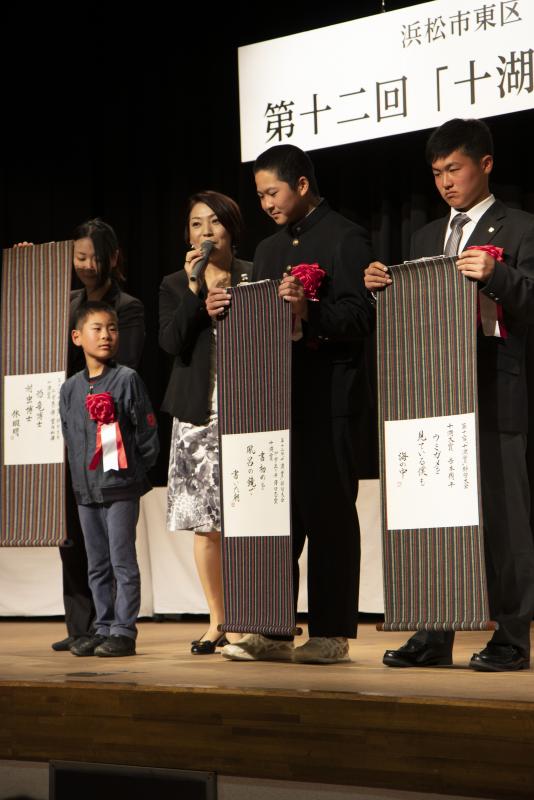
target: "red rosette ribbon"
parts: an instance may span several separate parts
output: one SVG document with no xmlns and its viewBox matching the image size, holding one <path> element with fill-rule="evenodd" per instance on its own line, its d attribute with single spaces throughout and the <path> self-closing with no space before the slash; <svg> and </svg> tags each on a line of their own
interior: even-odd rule
<svg viewBox="0 0 534 800">
<path fill-rule="evenodd" d="M 466 248 L 466 250 L 474 249 L 484 251 L 497 261 L 503 263 L 504 261 L 504 248 L 493 245 L 484 245 L 480 246 L 472 245 Z M 507 338 L 507 331 L 505 325 L 504 325 L 502 305 L 499 303 L 495 303 L 496 307 L 497 319 L 501 338 Z M 481 322 L 480 303 L 478 300 L 477 325 L 479 326 Z"/>
<path fill-rule="evenodd" d="M 317 263 L 309 264 L 302 263 L 292 268 L 290 274 L 298 278 L 303 286 L 305 296 L 308 300 L 317 302 L 319 299 L 317 296 L 318 290 L 326 273 Z"/>
<path fill-rule="evenodd" d="M 109 392 L 95 394 L 87 394 L 85 403 L 90 419 L 97 423 L 95 452 L 89 465 L 89 470 L 96 470 L 101 460 L 103 460 L 103 470 L 127 468 L 127 460 L 122 436 L 119 425 L 115 418 L 115 408 L 113 398 Z"/>
<path fill-rule="evenodd" d="M 488 245 L 478 246 L 472 245 L 466 248 L 468 250 L 473 249 L 480 250 L 486 252 L 497 261 L 502 262 L 504 261 L 503 255 L 504 253 L 504 248 L 492 245 Z"/>
<path fill-rule="evenodd" d="M 114 402 L 111 394 L 107 392 L 96 394 L 87 394 L 85 404 L 87 409 L 92 420 L 105 424 L 109 424 L 115 421 L 115 413 Z"/>
</svg>

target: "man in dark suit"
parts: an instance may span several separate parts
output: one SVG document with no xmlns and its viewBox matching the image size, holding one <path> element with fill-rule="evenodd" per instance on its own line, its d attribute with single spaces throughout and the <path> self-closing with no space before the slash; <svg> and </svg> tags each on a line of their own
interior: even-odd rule
<svg viewBox="0 0 534 800">
<path fill-rule="evenodd" d="M 292 355 L 292 428 L 291 433 L 292 529 L 294 552 L 294 583 L 298 588 L 298 559 L 308 538 L 308 618 L 309 640 L 292 652 L 288 644 L 252 633 L 223 649 L 223 656 L 239 660 L 285 660 L 290 657 L 301 663 L 331 663 L 348 660 L 348 639 L 356 637 L 360 549 L 359 528 L 355 505 L 358 486 L 358 454 L 357 437 L 361 415 L 370 404 L 364 362 L 364 340 L 374 327 L 374 310 L 368 302 L 363 283 L 363 272 L 371 252 L 365 230 L 331 209 L 320 196 L 311 159 L 300 149 L 291 145 L 276 145 L 260 155 L 254 165 L 256 187 L 263 209 L 280 229 L 259 244 L 254 256 L 254 279 L 282 279 L 279 292 L 284 301 L 290 302 L 295 316 Z M 286 273 L 297 265 L 318 266 L 325 272 L 315 301 L 306 297 L 300 280 Z M 218 311 L 218 296 L 213 296 L 214 311 Z"/>
<path fill-rule="evenodd" d="M 506 671 L 528 669 L 530 661 L 530 624 L 534 610 L 534 548 L 529 520 L 530 498 L 525 456 L 527 427 L 527 398 L 525 352 L 528 325 L 534 321 L 534 217 L 522 211 L 508 208 L 490 193 L 489 178 L 493 165 L 493 145 L 490 131 L 483 121 L 454 119 L 434 131 L 427 143 L 427 159 L 432 168 L 437 189 L 451 208 L 450 215 L 425 226 L 412 236 L 410 259 L 459 253 L 457 267 L 465 278 L 478 281 L 481 318 L 477 342 L 479 427 L 481 486 L 487 578 L 491 617 L 499 626 L 485 648 L 470 659 L 469 667 L 479 671 Z M 386 651 L 383 662 L 390 667 L 409 667 L 446 665 L 452 663 L 453 631 L 431 632 L 419 631 L 400 649 Z M 365 270 L 365 286 L 371 292 L 382 289 L 391 283 L 386 266 L 375 261 Z M 466 247 L 492 245 L 503 249 L 503 262 L 485 250 Z"/>
</svg>

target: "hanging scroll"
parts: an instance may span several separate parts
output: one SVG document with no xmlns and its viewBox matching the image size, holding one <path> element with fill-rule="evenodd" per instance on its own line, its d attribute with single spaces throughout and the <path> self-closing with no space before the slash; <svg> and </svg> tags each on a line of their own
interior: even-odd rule
<svg viewBox="0 0 534 800">
<path fill-rule="evenodd" d="M 385 608 L 384 630 L 475 630 L 491 628 L 486 585 L 478 455 L 476 347 L 477 335 L 477 283 L 459 276 L 453 256 L 423 259 L 389 267 L 393 284 L 377 295 L 377 334 L 379 409 Z"/>
<path fill-rule="evenodd" d="M 64 448 L 59 417 L 59 390 L 66 371 L 72 255 L 72 241 L 3 250 L 1 319 L 2 331 L 1 359 L 2 387 L 0 406 L 1 473 L 0 490 L 1 513 L 0 546 L 34 546 L 57 545 L 65 538 L 64 486 L 65 482 Z"/>
<path fill-rule="evenodd" d="M 278 282 L 270 280 L 241 285 L 230 290 L 232 299 L 229 314 L 217 324 L 217 370 L 222 499 L 223 557 L 224 592 L 226 617 L 223 630 L 269 634 L 291 634 L 296 630 L 293 599 L 290 509 L 290 444 L 289 439 L 291 396 L 291 309 L 278 298 Z"/>
</svg>

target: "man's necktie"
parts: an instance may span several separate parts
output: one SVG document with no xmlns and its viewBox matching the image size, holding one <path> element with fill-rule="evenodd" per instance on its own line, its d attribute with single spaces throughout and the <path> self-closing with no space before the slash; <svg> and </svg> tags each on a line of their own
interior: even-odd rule
<svg viewBox="0 0 534 800">
<path fill-rule="evenodd" d="M 451 256 L 458 254 L 458 248 L 462 235 L 463 226 L 470 221 L 470 217 L 466 214 L 462 213 L 458 213 L 452 219 L 450 224 L 451 228 L 451 232 L 445 244 L 444 255 Z"/>
</svg>

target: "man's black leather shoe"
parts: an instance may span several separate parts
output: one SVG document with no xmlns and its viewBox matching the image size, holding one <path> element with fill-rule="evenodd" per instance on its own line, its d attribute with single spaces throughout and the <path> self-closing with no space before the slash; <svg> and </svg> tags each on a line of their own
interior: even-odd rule
<svg viewBox="0 0 534 800">
<path fill-rule="evenodd" d="M 62 640 L 53 643 L 51 646 L 54 651 L 69 651 L 72 645 L 76 643 L 80 637 L 69 636 Z"/>
<path fill-rule="evenodd" d="M 476 671 L 493 672 L 517 671 L 530 668 L 530 661 L 528 657 L 521 654 L 518 648 L 512 645 L 494 645 L 490 644 L 480 652 L 473 654 L 468 666 Z"/>
<path fill-rule="evenodd" d="M 119 634 L 113 634 L 106 638 L 95 650 L 94 655 L 101 657 L 110 657 L 131 656 L 136 654 L 135 639 Z"/>
<path fill-rule="evenodd" d="M 76 656 L 93 656 L 95 653 L 95 649 L 105 641 L 107 637 L 100 635 L 95 635 L 88 637 L 82 637 L 77 640 L 76 643 L 71 646 L 70 652 Z"/>
<path fill-rule="evenodd" d="M 396 650 L 387 650 L 384 655 L 383 659 L 383 663 L 390 667 L 417 667 L 450 666 L 452 663 L 452 653 L 449 647 L 441 647 L 437 644 L 425 644 L 416 640 L 412 637 L 408 642 Z"/>
</svg>

